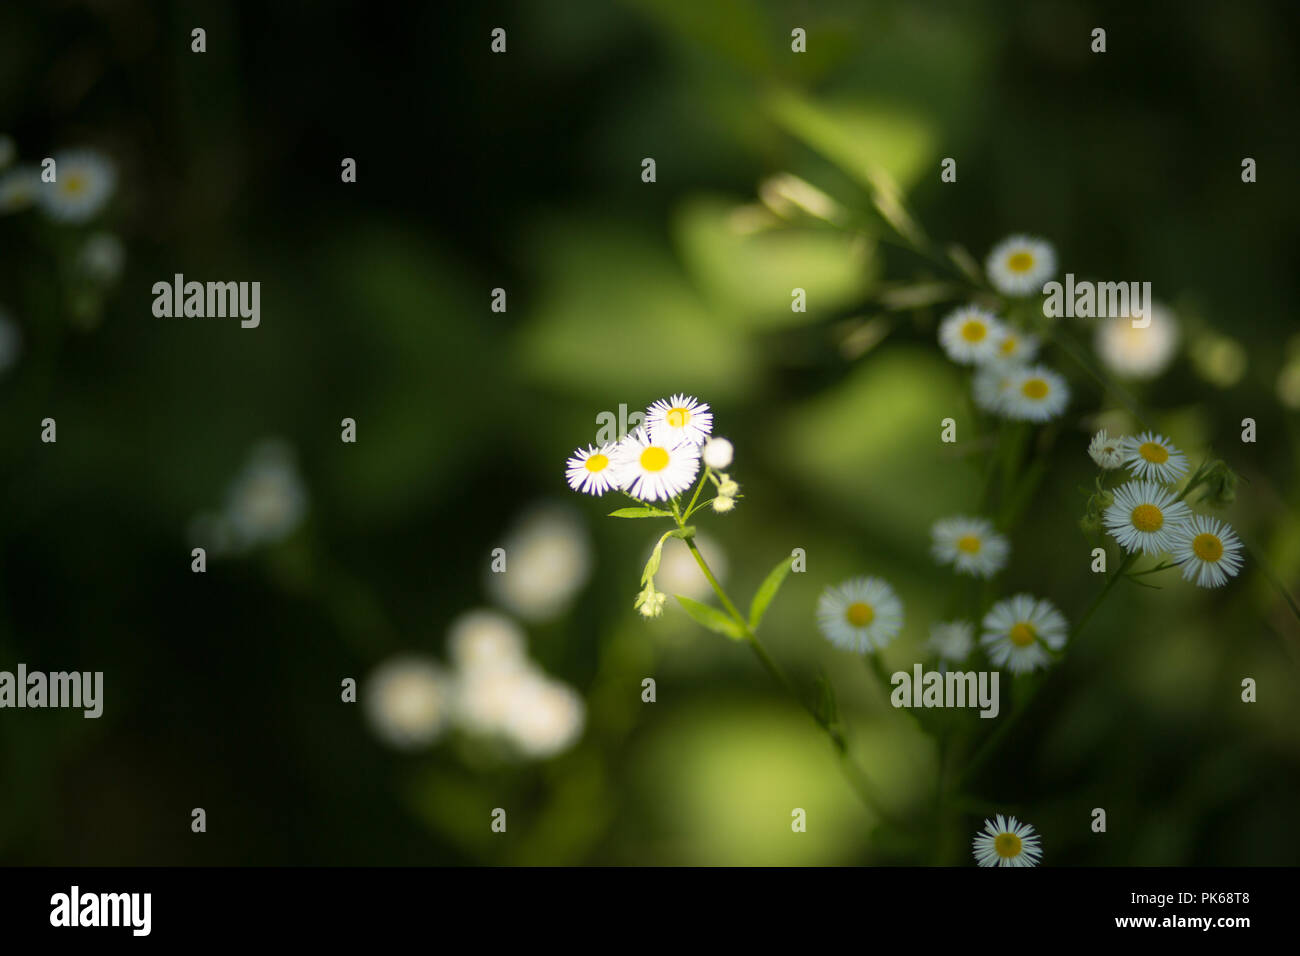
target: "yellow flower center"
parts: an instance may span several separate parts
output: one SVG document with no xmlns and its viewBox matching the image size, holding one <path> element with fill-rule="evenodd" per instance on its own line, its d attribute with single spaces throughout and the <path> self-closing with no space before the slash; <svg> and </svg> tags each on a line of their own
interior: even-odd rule
<svg viewBox="0 0 1300 956">
<path fill-rule="evenodd" d="M 983 322 L 976 320 L 971 320 L 964 323 L 961 329 L 961 336 L 966 342 L 977 343 L 983 340 L 987 334 L 987 327 Z"/>
<path fill-rule="evenodd" d="M 979 552 L 981 547 L 981 541 L 976 535 L 967 535 L 962 537 L 957 541 L 956 546 L 959 550 L 968 554 L 975 554 Z"/>
<path fill-rule="evenodd" d="M 1009 832 L 1000 833 L 995 839 L 994 848 L 998 856 L 1007 859 L 1016 857 L 1021 854 L 1023 845 L 1019 836 Z"/>
<path fill-rule="evenodd" d="M 1036 632 L 1034 628 L 1030 623 L 1021 621 L 1013 625 L 1009 631 L 1008 636 L 1012 643 L 1019 647 L 1026 647 L 1034 643 L 1036 636 Z"/>
<path fill-rule="evenodd" d="M 1139 447 L 1138 452 L 1140 456 L 1149 462 L 1156 464 L 1164 464 L 1169 458 L 1169 453 L 1161 444 L 1154 442 L 1146 442 Z"/>
<path fill-rule="evenodd" d="M 869 626 L 874 619 L 874 610 L 870 605 L 863 602 L 856 602 L 847 607 L 846 618 L 850 625 L 859 628 Z"/>
<path fill-rule="evenodd" d="M 65 178 L 64 183 L 64 188 L 65 192 L 75 195 L 83 191 L 87 185 L 84 177 L 75 174 Z"/>
<path fill-rule="evenodd" d="M 1002 355 L 1007 356 L 1014 354 L 1018 347 L 1018 341 L 1012 336 L 1008 336 L 1001 344 L 999 350 Z"/>
<path fill-rule="evenodd" d="M 585 462 L 585 468 L 590 472 L 599 472 L 603 470 L 608 466 L 609 460 L 605 454 L 597 453 L 587 458 Z"/>
<path fill-rule="evenodd" d="M 1224 550 L 1221 540 L 1215 535 L 1208 533 L 1201 533 L 1193 540 L 1192 549 L 1195 555 L 1204 562 L 1218 562 L 1222 556 Z"/>
<path fill-rule="evenodd" d="M 640 457 L 640 464 L 646 471 L 657 472 L 668 466 L 669 456 L 666 450 L 657 446 L 650 446 L 643 450 Z"/>
<path fill-rule="evenodd" d="M 1040 400 L 1046 397 L 1050 391 L 1050 387 L 1045 380 L 1038 378 L 1033 378 L 1025 381 L 1020 388 L 1025 397 L 1034 400 Z"/>
<path fill-rule="evenodd" d="M 1150 533 L 1160 530 L 1163 524 L 1163 515 L 1159 508 L 1150 504 L 1141 504 L 1131 511 L 1131 522 L 1134 528 L 1142 532 Z"/>
<path fill-rule="evenodd" d="M 1023 273 L 1029 271 L 1033 266 L 1035 261 L 1032 254 L 1024 251 L 1014 253 L 1008 257 L 1006 264 L 1009 269 L 1014 272 Z"/>
<path fill-rule="evenodd" d="M 691 418 L 691 412 L 687 409 L 683 407 L 676 407 L 669 410 L 664 418 L 670 427 L 677 428 L 681 428 L 687 425 Z"/>
</svg>

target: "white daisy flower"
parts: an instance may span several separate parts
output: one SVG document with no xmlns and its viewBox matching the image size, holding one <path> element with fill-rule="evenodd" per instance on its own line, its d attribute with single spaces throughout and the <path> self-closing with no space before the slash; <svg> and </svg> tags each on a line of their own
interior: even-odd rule
<svg viewBox="0 0 1300 956">
<path fill-rule="evenodd" d="M 1000 362 L 1023 363 L 1030 361 L 1035 357 L 1040 346 L 1039 338 L 1009 327 L 1004 326 L 997 343 L 995 359 Z"/>
<path fill-rule="evenodd" d="M 1019 594 L 995 604 L 983 618 L 981 642 L 994 666 L 1005 666 L 1014 674 L 1042 668 L 1051 660 L 1050 651 L 1059 651 L 1064 647 L 1068 636 L 1068 625 L 1064 617 L 1051 602 L 1045 599 L 1037 599 L 1027 594 Z"/>
<path fill-rule="evenodd" d="M 986 269 L 990 282 L 1002 294 L 1014 296 L 1027 296 L 1041 291 L 1042 287 L 1056 272 L 1056 256 L 1053 247 L 1046 241 L 1021 235 L 1007 238 L 994 247 L 987 258 Z"/>
<path fill-rule="evenodd" d="M 972 378 L 972 390 L 975 404 L 983 410 L 992 414 L 1001 415 L 1005 413 L 1007 397 L 1015 379 L 1020 370 L 1018 366 L 996 362 L 991 362 L 977 369 Z"/>
<path fill-rule="evenodd" d="M 47 213 L 56 220 L 67 222 L 83 222 L 95 216 L 105 205 L 113 193 L 116 183 L 116 171 L 112 162 L 102 154 L 94 150 L 80 149 L 55 154 L 55 183 L 41 183 L 40 198 Z"/>
<path fill-rule="evenodd" d="M 616 447 L 615 442 L 598 446 L 589 444 L 585 450 L 580 448 L 566 461 L 566 479 L 573 490 L 599 497 L 607 491 L 618 488 L 615 470 L 612 466 L 612 457 Z"/>
<path fill-rule="evenodd" d="M 1069 402 L 1069 390 L 1062 376 L 1045 366 L 1038 365 L 1020 369 L 1011 378 L 1010 385 L 1003 394 L 1003 412 L 1006 417 L 1016 420 L 1043 422 L 1061 415 Z"/>
<path fill-rule="evenodd" d="M 714 437 L 706 441 L 703 448 L 702 457 L 706 466 L 716 471 L 720 471 L 729 467 L 732 463 L 734 450 L 731 441 L 721 437 Z"/>
<path fill-rule="evenodd" d="M 643 426 L 621 441 L 613 455 L 619 486 L 636 498 L 648 501 L 668 500 L 690 488 L 699 470 L 700 445 L 680 437 L 667 437 L 653 438 Z"/>
<path fill-rule="evenodd" d="M 980 867 L 1028 867 L 1038 865 L 1042 855 L 1040 838 L 1032 825 L 1021 823 L 1013 816 L 1008 820 L 1000 814 L 993 820 L 986 819 L 984 831 L 977 834 L 973 841 L 974 858 Z"/>
<path fill-rule="evenodd" d="M 965 306 L 952 311 L 940 324 L 938 335 L 939 341 L 950 359 L 960 364 L 981 364 L 996 358 L 999 341 L 1004 333 L 1004 326 L 993 314 L 973 306 Z"/>
<path fill-rule="evenodd" d="M 376 735 L 387 744 L 400 749 L 413 749 L 434 743 L 444 730 L 453 700 L 451 683 L 436 664 L 419 656 L 402 655 L 386 660 L 371 673 L 361 691 L 360 698 L 365 713 Z"/>
<path fill-rule="evenodd" d="M 1134 329 L 1130 315 L 1100 320 L 1095 333 L 1095 349 L 1106 368 L 1121 378 L 1136 380 L 1152 379 L 1161 374 L 1173 360 L 1179 340 L 1179 326 L 1173 314 L 1164 306 L 1152 305 L 1150 313 L 1150 322 L 1146 327 Z"/>
<path fill-rule="evenodd" d="M 1177 500 L 1173 491 L 1155 482 L 1145 481 L 1130 481 L 1113 491 L 1113 502 L 1104 512 L 1103 521 L 1108 531 L 1128 553 L 1159 554 L 1170 550 L 1172 538 L 1189 520 L 1191 511 L 1185 502 Z"/>
<path fill-rule="evenodd" d="M 1175 561 L 1182 565 L 1182 575 L 1185 580 L 1194 581 L 1198 587 L 1216 588 L 1225 584 L 1228 578 L 1236 576 L 1242 565 L 1242 543 L 1230 526 L 1209 516 L 1195 515 L 1171 536 L 1171 553 Z"/>
<path fill-rule="evenodd" d="M 985 518 L 958 516 L 939 520 L 931 527 L 932 553 L 938 563 L 953 566 L 957 572 L 979 577 L 988 578 L 1005 567 L 1010 550 L 1009 542 L 1004 536 L 996 532 L 992 523 Z"/>
<path fill-rule="evenodd" d="M 1123 443 L 1124 463 L 1135 477 L 1158 480 L 1172 485 L 1189 470 L 1188 458 L 1164 437 L 1147 432 L 1135 437 L 1127 437 Z"/>
<path fill-rule="evenodd" d="M 968 656 L 974 645 L 974 629 L 970 623 L 962 621 L 936 623 L 932 625 L 927 648 L 941 659 L 953 662 L 961 662 Z"/>
<path fill-rule="evenodd" d="M 666 443 L 686 441 L 699 445 L 705 441 L 712 431 L 713 416 L 709 405 L 685 394 L 675 394 L 671 398 L 658 400 L 647 409 L 645 427 L 656 440 Z"/>
<path fill-rule="evenodd" d="M 22 211 L 33 206 L 39 197 L 41 184 L 39 170 L 29 166 L 20 166 L 9 171 L 0 177 L 0 215 Z"/>
<path fill-rule="evenodd" d="M 817 613 L 819 626 L 825 637 L 836 646 L 859 654 L 884 647 L 898 635 L 903 625 L 903 606 L 888 583 L 878 578 L 870 577 L 859 577 L 850 580 L 837 587 L 827 587 L 819 599 Z"/>
<path fill-rule="evenodd" d="M 463 613 L 450 624 L 447 638 L 450 658 L 460 672 L 478 674 L 492 671 L 515 670 L 527 666 L 526 639 L 523 631 L 511 618 L 494 610 L 477 609 Z"/>
<path fill-rule="evenodd" d="M 1088 449 L 1088 454 L 1099 467 L 1105 470 L 1112 470 L 1120 467 L 1124 462 L 1125 455 L 1123 445 L 1124 441 L 1123 437 L 1111 438 L 1103 428 L 1095 434 L 1090 442 Z"/>
</svg>

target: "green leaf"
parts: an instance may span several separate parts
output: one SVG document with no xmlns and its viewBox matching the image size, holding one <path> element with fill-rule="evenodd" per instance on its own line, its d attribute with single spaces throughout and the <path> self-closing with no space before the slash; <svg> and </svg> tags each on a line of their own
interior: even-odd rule
<svg viewBox="0 0 1300 956">
<path fill-rule="evenodd" d="M 668 538 L 675 535 L 677 530 L 665 532 L 658 540 L 644 568 L 641 582 L 643 586 L 652 580 L 660 567 L 663 545 Z"/>
<path fill-rule="evenodd" d="M 637 518 L 672 517 L 671 512 L 666 511 L 650 507 L 629 507 L 616 510 L 608 515 L 611 517 L 626 518 Z"/>
<path fill-rule="evenodd" d="M 752 631 L 756 631 L 766 611 L 791 569 L 791 558 L 787 556 L 768 574 L 753 598 L 749 613 L 749 626 Z"/>
<path fill-rule="evenodd" d="M 933 161 L 936 138 L 935 129 L 919 113 L 861 101 L 834 103 L 818 102 L 791 91 L 781 91 L 772 96 L 768 104 L 771 115 L 780 126 L 849 174 L 877 195 L 883 178 L 906 188 L 916 182 Z"/>
<path fill-rule="evenodd" d="M 736 622 L 721 611 L 710 606 L 680 595 L 676 595 L 676 599 L 686 611 L 695 621 L 708 629 L 726 636 L 735 640 L 744 640 L 745 634 Z"/>
<path fill-rule="evenodd" d="M 873 241 L 846 231 L 802 223 L 774 223 L 750 230 L 739 230 L 735 224 L 740 202 L 716 196 L 702 196 L 686 200 L 673 212 L 673 235 L 685 266 L 717 313 L 746 328 L 773 329 L 817 322 L 838 310 L 854 306 L 868 292 L 880 270 Z M 794 287 L 815 290 L 806 310 L 793 311 L 791 297 Z"/>
</svg>

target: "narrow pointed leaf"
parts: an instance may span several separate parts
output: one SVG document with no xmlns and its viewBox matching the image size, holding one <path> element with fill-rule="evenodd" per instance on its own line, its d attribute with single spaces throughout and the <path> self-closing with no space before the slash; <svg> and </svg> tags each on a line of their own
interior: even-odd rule
<svg viewBox="0 0 1300 956">
<path fill-rule="evenodd" d="M 708 629 L 726 636 L 735 640 L 743 640 L 744 634 L 736 622 L 721 611 L 710 606 L 680 595 L 676 595 L 677 600 L 686 611 L 695 621 Z"/>
<path fill-rule="evenodd" d="M 753 598 L 749 613 L 749 626 L 752 631 L 756 631 L 767 609 L 783 583 L 791 568 L 791 558 L 787 556 L 770 572 L 761 585 Z"/>
</svg>

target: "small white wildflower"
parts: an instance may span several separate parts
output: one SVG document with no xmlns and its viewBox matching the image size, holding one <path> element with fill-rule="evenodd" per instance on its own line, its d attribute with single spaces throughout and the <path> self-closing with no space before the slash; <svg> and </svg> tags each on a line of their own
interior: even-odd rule
<svg viewBox="0 0 1300 956">
<path fill-rule="evenodd" d="M 986 269 L 990 283 L 1002 294 L 1014 296 L 1027 296 L 1041 291 L 1042 286 L 1056 273 L 1056 256 L 1053 247 L 1045 240 L 1020 235 L 1007 238 L 994 247 L 987 258 Z"/>
<path fill-rule="evenodd" d="M 1099 467 L 1105 470 L 1113 470 L 1120 467 L 1124 461 L 1123 442 L 1122 437 L 1111 438 L 1103 428 L 1095 434 L 1090 442 L 1088 449 L 1088 454 Z"/>
</svg>

